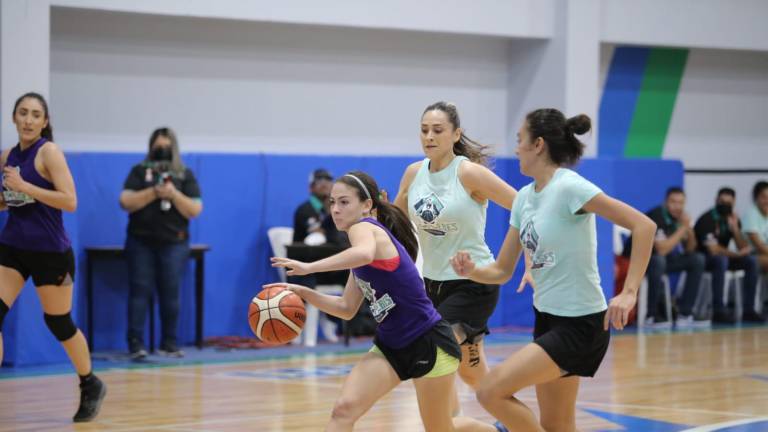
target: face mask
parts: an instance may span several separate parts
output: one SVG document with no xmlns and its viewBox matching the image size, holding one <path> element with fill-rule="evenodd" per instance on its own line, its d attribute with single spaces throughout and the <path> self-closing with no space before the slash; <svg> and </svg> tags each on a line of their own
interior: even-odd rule
<svg viewBox="0 0 768 432">
<path fill-rule="evenodd" d="M 730 204 L 717 204 L 715 208 L 717 213 L 722 216 L 725 217 L 731 214 L 732 212 L 732 205 Z"/>
<path fill-rule="evenodd" d="M 152 150 L 151 157 L 152 161 L 170 161 L 172 158 L 172 152 L 170 148 L 165 146 L 159 146 L 161 147 L 156 147 Z"/>
</svg>

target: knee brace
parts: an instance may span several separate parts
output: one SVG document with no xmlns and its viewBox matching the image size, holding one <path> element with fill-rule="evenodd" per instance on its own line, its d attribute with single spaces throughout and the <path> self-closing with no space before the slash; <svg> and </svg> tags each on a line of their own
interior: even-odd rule
<svg viewBox="0 0 768 432">
<path fill-rule="evenodd" d="M 1 299 L 0 300 L 0 333 L 2 330 L 3 324 L 5 317 L 8 313 L 9 309 L 8 305 Z"/>
<path fill-rule="evenodd" d="M 61 315 L 54 315 L 44 314 L 45 321 L 49 329 L 59 341 L 66 341 L 75 335 L 77 331 L 77 328 L 72 320 L 70 313 L 68 313 Z"/>
</svg>

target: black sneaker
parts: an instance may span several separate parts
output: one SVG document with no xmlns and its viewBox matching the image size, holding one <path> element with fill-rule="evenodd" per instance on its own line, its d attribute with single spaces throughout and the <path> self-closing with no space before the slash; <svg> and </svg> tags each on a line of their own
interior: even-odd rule
<svg viewBox="0 0 768 432">
<path fill-rule="evenodd" d="M 175 343 L 163 343 L 158 349 L 158 353 L 162 356 L 174 358 L 180 358 L 184 357 L 184 352 L 179 349 Z"/>
<path fill-rule="evenodd" d="M 135 340 L 131 340 L 129 343 L 129 353 L 131 360 L 138 361 L 143 359 L 147 357 L 148 353 L 144 347 L 142 342 Z"/>
<path fill-rule="evenodd" d="M 758 313 L 754 311 L 743 312 L 742 321 L 747 322 L 761 323 L 765 323 L 766 321 L 766 317 L 762 314 Z"/>
<path fill-rule="evenodd" d="M 735 324 L 736 322 L 735 315 L 729 311 L 715 311 L 712 317 L 712 322 L 720 324 Z"/>
<path fill-rule="evenodd" d="M 98 377 L 95 376 L 87 383 L 80 384 L 81 397 L 80 398 L 80 404 L 77 412 L 73 418 L 73 422 L 87 422 L 92 420 L 97 416 L 106 393 L 106 386 Z"/>
</svg>

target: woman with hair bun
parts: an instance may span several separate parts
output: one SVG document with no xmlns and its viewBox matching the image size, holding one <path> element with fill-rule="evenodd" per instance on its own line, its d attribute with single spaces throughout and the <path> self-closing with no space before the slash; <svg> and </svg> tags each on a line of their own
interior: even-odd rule
<svg viewBox="0 0 768 432">
<path fill-rule="evenodd" d="M 528 114 L 518 133 L 517 155 L 522 173 L 534 180 L 520 190 L 512 206 L 510 226 L 497 260 L 489 265 L 477 266 L 467 252 L 459 252 L 450 260 L 454 270 L 461 276 L 486 284 L 503 284 L 510 279 L 523 248 L 529 256 L 534 289 L 533 303 L 535 316 L 534 341 L 513 354 L 484 377 L 477 391 L 477 399 L 499 422 L 497 428 L 503 431 L 509 428 L 516 431 L 575 430 L 575 405 L 580 377 L 594 376 L 609 346 L 609 324 L 620 330 L 625 326 L 650 257 L 656 225 L 641 212 L 603 193 L 598 187 L 567 167 L 576 164 L 583 153 L 584 146 L 576 136 L 587 133 L 591 128 L 590 118 L 582 114 L 568 119 L 557 109 L 538 109 Z M 607 304 L 601 288 L 597 265 L 596 214 L 631 230 L 635 239 L 624 289 Z M 538 421 L 529 408 L 514 396 L 518 391 L 535 384 L 540 413 Z"/>
</svg>

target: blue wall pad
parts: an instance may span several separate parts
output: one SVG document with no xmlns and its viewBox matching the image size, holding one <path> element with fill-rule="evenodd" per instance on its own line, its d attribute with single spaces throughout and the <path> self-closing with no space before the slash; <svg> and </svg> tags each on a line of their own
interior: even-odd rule
<svg viewBox="0 0 768 432">
<path fill-rule="evenodd" d="M 262 284 L 278 280 L 268 261 L 272 253 L 265 233 L 272 226 L 291 226 L 294 209 L 308 197 L 308 173 L 322 166 L 337 176 L 351 170 L 360 169 L 371 174 L 394 200 L 402 173 L 418 157 L 274 155 L 266 154 L 217 154 L 187 154 L 184 159 L 197 176 L 202 190 L 204 209 L 201 217 L 191 223 L 191 242 L 209 244 L 212 250 L 206 255 L 204 332 L 206 336 L 250 335 L 246 317 L 249 301 L 261 288 Z M 77 260 L 77 268 L 73 316 L 81 329 L 86 330 L 85 297 L 85 246 L 123 245 L 128 218 L 117 202 L 129 169 L 143 157 L 139 154 L 99 153 L 72 153 L 67 156 L 77 187 L 79 206 L 75 214 L 65 214 L 65 224 L 71 237 Z M 610 195 L 626 201 L 644 211 L 661 202 L 667 186 L 682 184 L 683 166 L 677 161 L 613 159 L 584 160 L 576 169 Z M 6 318 L 3 334 L 5 341 L 5 363 L 16 365 L 60 363 L 68 361 L 64 351 L 45 326 L 41 309 L 34 289 L 29 282 Z M 125 262 L 100 261 L 94 266 L 95 350 L 126 350 L 127 278 Z M 491 327 L 510 325 L 532 326 L 531 291 L 520 294 L 514 293 L 522 271 L 518 268 L 515 277 L 503 288 L 499 304 L 490 322 Z M 190 260 L 182 287 L 180 322 L 180 342 L 190 344 L 194 339 L 193 265 Z M 609 297 L 613 290 L 613 265 L 611 224 L 599 219 L 598 226 L 599 263 L 604 291 Z M 497 253 L 508 228 L 509 212 L 493 204 L 489 206 L 486 238 L 493 252 Z M 517 159 L 497 159 L 494 170 L 517 189 L 531 181 L 520 174 Z"/>
</svg>

